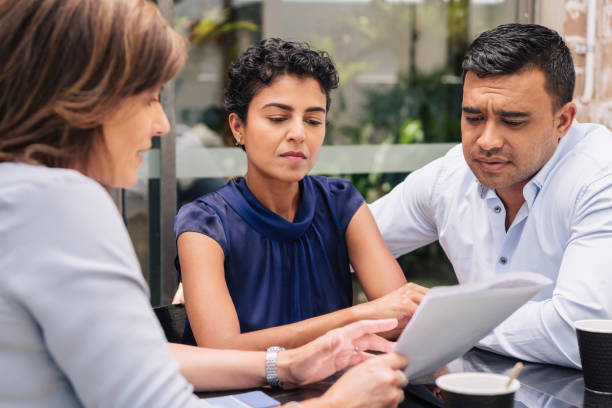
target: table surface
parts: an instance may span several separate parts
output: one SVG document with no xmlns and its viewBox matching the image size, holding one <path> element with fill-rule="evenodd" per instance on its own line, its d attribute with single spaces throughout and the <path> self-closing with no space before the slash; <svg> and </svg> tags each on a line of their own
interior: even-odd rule
<svg viewBox="0 0 612 408">
<path fill-rule="evenodd" d="M 552 365 L 531 363 L 525 363 L 518 379 L 522 384 L 515 395 L 515 403 L 514 408 L 597 408 L 612 407 L 612 396 L 602 396 L 593 394 L 584 390 L 584 383 L 581 371 Z M 509 374 L 517 360 L 477 349 L 473 349 L 460 358 L 451 362 L 445 367 L 451 372 L 491 372 Z M 406 400 L 399 406 L 405 408 L 418 408 L 441 407 L 441 403 L 421 384 L 432 382 L 434 377 L 428 376 L 413 382 L 406 390 Z M 261 389 L 282 403 L 295 400 L 299 401 L 321 395 L 338 377 L 334 376 L 327 380 L 301 388 L 292 390 L 283 390 Z M 198 393 L 202 397 L 206 397 L 231 394 L 236 392 L 206 393 Z"/>
</svg>

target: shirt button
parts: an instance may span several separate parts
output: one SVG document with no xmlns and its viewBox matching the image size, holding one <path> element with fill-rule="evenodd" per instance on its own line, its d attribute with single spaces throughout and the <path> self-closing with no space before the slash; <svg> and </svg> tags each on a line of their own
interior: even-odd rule
<svg viewBox="0 0 612 408">
<path fill-rule="evenodd" d="M 500 213 L 501 211 L 501 207 L 499 206 L 495 206 L 494 208 L 494 212 L 496 213 Z"/>
<path fill-rule="evenodd" d="M 499 260 L 500 263 L 504 265 L 507 263 L 507 258 L 505 257 L 501 257 Z"/>
</svg>

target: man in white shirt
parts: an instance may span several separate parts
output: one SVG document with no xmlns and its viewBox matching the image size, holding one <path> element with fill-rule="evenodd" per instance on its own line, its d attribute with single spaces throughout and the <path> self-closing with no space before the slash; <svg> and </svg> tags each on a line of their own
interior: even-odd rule
<svg viewBox="0 0 612 408">
<path fill-rule="evenodd" d="M 572 101 L 575 74 L 570 51 L 557 33 L 539 25 L 508 24 L 484 32 L 472 44 L 463 62 L 464 80 L 461 126 L 463 144 L 452 149 L 443 157 L 412 173 L 392 191 L 370 206 L 386 242 L 397 257 L 438 239 L 462 283 L 486 279 L 502 273 L 525 270 L 543 274 L 554 281 L 554 285 L 544 290 L 522 307 L 479 343 L 480 347 L 524 360 L 580 367 L 577 342 L 572 322 L 587 318 L 612 318 L 612 134 L 606 127 L 575 122 L 576 106 Z"/>
</svg>

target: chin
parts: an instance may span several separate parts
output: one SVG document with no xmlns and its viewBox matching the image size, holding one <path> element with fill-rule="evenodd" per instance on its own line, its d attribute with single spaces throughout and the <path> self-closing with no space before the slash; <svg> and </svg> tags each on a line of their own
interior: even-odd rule
<svg viewBox="0 0 612 408">
<path fill-rule="evenodd" d="M 283 174 L 278 177 L 281 180 L 289 183 L 302 181 L 301 180 L 309 173 L 299 172 L 292 173 L 294 172 L 290 172 Z"/>
<path fill-rule="evenodd" d="M 478 178 L 481 184 L 491 189 L 497 190 L 509 188 L 522 182 L 521 181 L 511 180 L 513 181 L 505 180 L 499 180 L 488 178 Z"/>
<path fill-rule="evenodd" d="M 110 187 L 115 188 L 125 188 L 125 189 L 133 187 L 136 183 L 137 179 L 137 174 L 133 174 L 135 175 L 125 176 L 115 181 Z"/>
</svg>

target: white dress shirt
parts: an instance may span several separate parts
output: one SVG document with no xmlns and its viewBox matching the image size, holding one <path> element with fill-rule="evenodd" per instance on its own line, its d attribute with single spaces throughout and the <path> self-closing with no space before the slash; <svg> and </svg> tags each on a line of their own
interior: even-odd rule
<svg viewBox="0 0 612 408">
<path fill-rule="evenodd" d="M 551 158 L 523 189 L 525 201 L 509 229 L 505 228 L 505 207 L 495 191 L 480 184 L 465 162 L 461 146 L 456 146 L 443 157 L 412 173 L 389 193 L 370 206 L 385 241 L 396 257 L 438 239 L 451 262 L 460 283 L 477 281 L 510 271 L 529 271 L 542 274 L 553 280 L 554 285 L 543 290 L 500 325 L 479 343 L 479 347 L 529 361 L 544 362 L 580 368 L 577 342 L 572 322 L 588 318 L 612 318 L 612 133 L 603 126 L 574 122 Z"/>
<path fill-rule="evenodd" d="M 94 407 L 199 407 L 207 404 L 194 396 L 192 387 L 179 373 L 178 363 L 172 358 L 163 333 L 148 301 L 148 291 L 124 224 L 108 193 L 97 183 L 75 171 L 12 163 L 0 163 L 0 367 L 4 372 L 0 381 L 0 407 L 43 407 L 47 408 Z"/>
</svg>

